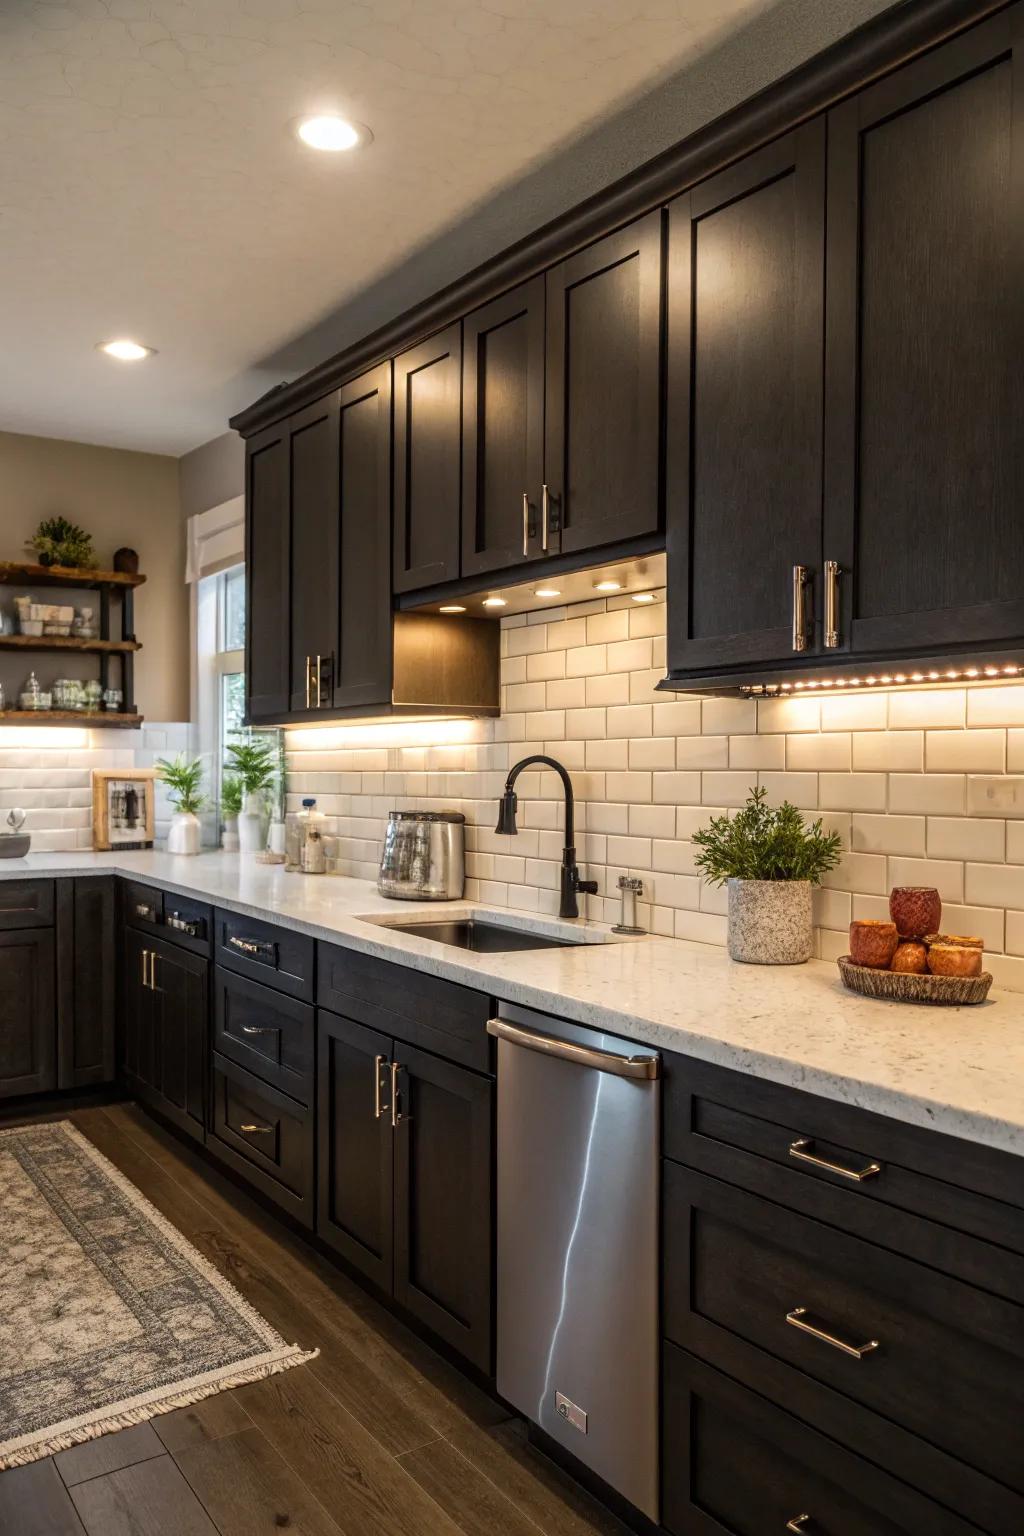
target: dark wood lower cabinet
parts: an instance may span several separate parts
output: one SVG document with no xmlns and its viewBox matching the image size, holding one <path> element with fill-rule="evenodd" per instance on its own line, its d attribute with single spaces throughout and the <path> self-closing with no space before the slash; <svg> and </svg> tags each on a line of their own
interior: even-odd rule
<svg viewBox="0 0 1024 1536">
<path fill-rule="evenodd" d="M 215 1054 L 213 1058 L 209 1149 L 301 1224 L 313 1227 L 313 1113 L 235 1063 Z"/>
<path fill-rule="evenodd" d="M 482 1370 L 490 1370 L 492 1337 L 492 1275 L 493 1084 L 491 1080 L 397 1041 L 395 1047 L 397 1102 L 394 1183 L 395 1238 L 394 1293 L 397 1301 Z"/>
<path fill-rule="evenodd" d="M 787 1531 L 809 1536 L 979 1536 L 977 1528 L 746 1388 L 670 1344 L 663 1345 L 662 1523 L 679 1536 L 784 1536 Z"/>
<path fill-rule="evenodd" d="M 208 1041 L 208 960 L 161 939 L 130 929 L 125 932 L 122 997 L 124 1025 L 124 1063 L 130 1086 L 156 1110 L 193 1138 L 202 1141 L 205 1135 L 205 1087 Z"/>
<path fill-rule="evenodd" d="M 492 1368 L 492 1236 L 493 1087 L 490 1079 L 322 1009 L 318 1015 L 318 1234 L 347 1261 L 484 1373 Z"/>
<path fill-rule="evenodd" d="M 58 1062 L 57 1087 L 78 1088 L 113 1082 L 116 1070 L 115 1049 L 116 980 L 115 951 L 116 890 L 114 876 L 101 876 L 59 881 L 57 907 Z"/>
<path fill-rule="evenodd" d="M 56 1086 L 56 1011 L 54 986 L 55 964 L 54 934 L 52 929 L 18 928 L 0 932 L 0 1098 L 53 1090 Z"/>
</svg>

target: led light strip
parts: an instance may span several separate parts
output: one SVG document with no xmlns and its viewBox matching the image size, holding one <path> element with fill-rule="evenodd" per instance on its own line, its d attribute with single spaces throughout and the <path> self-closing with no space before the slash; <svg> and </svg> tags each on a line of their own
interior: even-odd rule
<svg viewBox="0 0 1024 1536">
<path fill-rule="evenodd" d="M 901 672 L 870 674 L 864 677 L 849 677 L 741 686 L 740 692 L 748 696 L 778 696 L 811 691 L 871 687 L 915 686 L 949 682 L 983 680 L 991 681 L 1005 677 L 1015 677 L 1021 675 L 1022 667 L 1014 663 L 1001 666 L 987 665 L 980 667 L 916 670 L 910 673 Z"/>
</svg>

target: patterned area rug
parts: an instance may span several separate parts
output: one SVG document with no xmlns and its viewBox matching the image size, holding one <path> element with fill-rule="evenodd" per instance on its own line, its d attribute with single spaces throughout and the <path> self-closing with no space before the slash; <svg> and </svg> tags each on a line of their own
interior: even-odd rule
<svg viewBox="0 0 1024 1536">
<path fill-rule="evenodd" d="M 316 1353 L 289 1346 L 102 1154 L 67 1121 L 0 1131 L 0 1469 L 20 1465 L 312 1359 Z"/>
</svg>

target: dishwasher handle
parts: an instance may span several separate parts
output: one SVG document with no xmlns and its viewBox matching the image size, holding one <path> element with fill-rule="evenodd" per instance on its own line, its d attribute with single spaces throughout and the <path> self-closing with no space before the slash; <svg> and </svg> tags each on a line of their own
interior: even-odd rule
<svg viewBox="0 0 1024 1536">
<path fill-rule="evenodd" d="M 485 1025 L 489 1034 L 500 1040 L 553 1057 L 621 1077 L 648 1081 L 655 1080 L 660 1076 L 660 1057 L 654 1055 L 630 1056 L 595 1047 L 583 1045 L 539 1032 L 500 1018 L 490 1018 Z"/>
</svg>

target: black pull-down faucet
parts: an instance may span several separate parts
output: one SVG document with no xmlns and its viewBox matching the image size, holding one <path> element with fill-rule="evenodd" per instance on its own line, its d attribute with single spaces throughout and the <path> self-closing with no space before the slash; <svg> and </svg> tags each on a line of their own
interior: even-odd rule
<svg viewBox="0 0 1024 1536">
<path fill-rule="evenodd" d="M 577 893 L 596 894 L 598 888 L 596 880 L 580 880 L 574 843 L 574 797 L 570 778 L 564 766 L 554 759 L 544 755 L 532 755 L 521 760 L 509 771 L 500 803 L 496 831 L 499 835 L 513 835 L 517 834 L 516 813 L 518 798 L 514 790 L 515 782 L 522 771 L 532 765 L 542 765 L 553 769 L 561 778 L 565 795 L 565 837 L 560 876 L 560 897 L 559 916 L 563 918 L 578 918 Z"/>
</svg>

